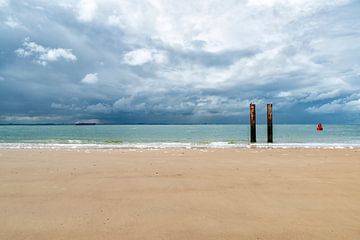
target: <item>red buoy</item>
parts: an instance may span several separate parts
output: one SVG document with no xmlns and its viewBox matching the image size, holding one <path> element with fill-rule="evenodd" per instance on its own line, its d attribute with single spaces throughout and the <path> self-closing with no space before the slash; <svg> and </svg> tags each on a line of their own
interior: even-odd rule
<svg viewBox="0 0 360 240">
<path fill-rule="evenodd" d="M 323 131 L 323 128 L 321 123 L 318 123 L 317 127 L 317 131 Z"/>
</svg>

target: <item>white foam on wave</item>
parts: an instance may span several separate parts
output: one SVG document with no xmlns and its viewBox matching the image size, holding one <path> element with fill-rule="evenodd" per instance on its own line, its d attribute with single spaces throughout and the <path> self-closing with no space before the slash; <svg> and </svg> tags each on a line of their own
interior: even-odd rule
<svg viewBox="0 0 360 240">
<path fill-rule="evenodd" d="M 317 149 L 315 148 L 324 149 L 349 149 L 360 148 L 360 143 L 353 144 L 345 143 L 275 143 L 271 144 L 265 143 L 248 144 L 244 143 L 212 142 L 208 143 L 191 143 L 169 142 L 140 143 L 130 143 L 108 144 L 78 143 L 75 142 L 71 143 L 4 143 L 0 143 L 0 149 L 193 149 L 224 148 L 259 148 L 282 149 L 304 148 Z"/>
</svg>

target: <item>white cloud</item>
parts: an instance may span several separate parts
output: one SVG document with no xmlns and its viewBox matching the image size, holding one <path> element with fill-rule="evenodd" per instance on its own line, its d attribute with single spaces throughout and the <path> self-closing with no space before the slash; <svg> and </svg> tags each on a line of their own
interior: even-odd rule
<svg viewBox="0 0 360 240">
<path fill-rule="evenodd" d="M 5 20 L 4 24 L 11 28 L 17 28 L 22 26 L 21 22 L 17 19 L 13 17 L 9 16 L 11 17 L 8 17 L 6 21 Z"/>
<path fill-rule="evenodd" d="M 138 49 L 133 51 L 132 51 L 125 54 L 123 60 L 124 58 L 125 63 L 129 64 L 130 65 L 141 65 L 146 63 L 152 61 L 152 52 L 147 49 Z"/>
<path fill-rule="evenodd" d="M 319 106 L 315 106 L 307 108 L 306 111 L 310 112 L 311 113 L 329 113 L 346 112 L 350 112 L 359 113 L 360 111 L 360 94 L 354 94 L 349 97 L 335 100 L 329 103 L 324 104 Z"/>
<path fill-rule="evenodd" d="M 13 115 L 0 115 L 0 121 L 4 122 L 13 123 L 39 123 L 43 122 L 50 123 L 56 122 L 63 119 L 63 117 L 59 116 L 29 116 L 23 115 L 19 116 Z"/>
<path fill-rule="evenodd" d="M 159 64 L 166 63 L 167 61 L 167 57 L 165 52 L 152 49 L 141 48 L 141 49 L 134 50 L 126 53 L 123 57 L 123 59 L 126 64 L 134 66 L 141 65 L 152 62 L 155 63 Z"/>
<path fill-rule="evenodd" d="M 107 23 L 111 26 L 116 26 L 120 27 L 121 25 L 121 21 L 122 23 L 121 17 L 116 15 L 112 15 L 108 17 Z"/>
<path fill-rule="evenodd" d="M 182 98 L 178 96 L 173 96 L 170 98 L 155 94 L 146 98 L 146 102 L 141 96 L 134 96 L 119 98 L 112 106 L 114 112 L 128 112 L 139 111 L 144 112 L 175 113 L 179 114 L 184 113 L 190 113 L 195 117 L 206 117 L 217 116 L 222 117 L 227 116 L 238 116 L 243 114 L 247 114 L 247 108 L 241 108 L 241 106 L 249 106 L 250 100 L 243 100 L 239 98 L 231 98 L 224 96 L 202 96 L 194 97 L 196 96 Z M 251 99 L 257 104 L 265 104 L 259 99 Z"/>
<path fill-rule="evenodd" d="M 206 96 L 199 98 L 196 102 L 196 103 L 194 111 L 195 114 L 201 116 L 230 116 L 235 115 L 235 116 L 240 114 L 240 107 L 238 106 L 246 106 L 248 105 L 247 101 L 236 99 L 229 99 L 228 97 L 220 96 Z"/>
<path fill-rule="evenodd" d="M 116 111 L 142 111 L 146 109 L 146 103 L 142 102 L 137 102 L 133 100 L 136 100 L 132 97 L 123 97 L 119 99 L 113 104 L 113 110 Z"/>
<path fill-rule="evenodd" d="M 95 104 L 86 106 L 82 106 L 74 104 L 53 103 L 52 103 L 50 106 L 52 109 L 61 110 L 67 110 L 79 112 L 98 113 L 108 113 L 112 112 L 112 106 L 106 104 L 100 103 Z"/>
<path fill-rule="evenodd" d="M 281 91 L 278 95 L 278 97 L 288 97 L 292 96 L 292 93 L 288 91 Z"/>
<path fill-rule="evenodd" d="M 152 58 L 153 56 L 153 61 L 158 64 L 163 64 L 168 62 L 168 58 L 166 53 L 162 51 L 163 52 L 156 51 L 154 53 L 153 51 Z"/>
<path fill-rule="evenodd" d="M 97 6 L 97 2 L 94 0 L 81 0 L 78 5 L 78 19 L 81 21 L 85 22 L 89 22 L 93 20 L 96 14 Z"/>
<path fill-rule="evenodd" d="M 58 7 L 60 7 L 66 9 L 73 9 L 73 5 L 71 3 L 59 2 L 61 3 L 56 3 Z"/>
<path fill-rule="evenodd" d="M 112 111 L 112 107 L 108 105 L 101 103 L 97 103 L 99 104 L 90 105 L 86 107 L 86 111 L 92 113 L 110 113 Z"/>
<path fill-rule="evenodd" d="M 345 4 L 349 0 L 335 0 L 331 1 L 321 0 L 316 1 L 310 0 L 261 0 L 239 1 L 194 1 L 190 0 L 176 1 L 160 1 L 156 0 L 142 1 L 120 1 L 111 0 L 105 1 L 97 0 L 99 8 L 99 15 L 102 14 L 107 24 L 121 28 L 127 35 L 139 40 L 147 38 L 162 42 L 175 48 L 193 49 L 198 47 L 194 46 L 193 41 L 201 41 L 205 50 L 216 52 L 224 50 L 245 48 L 257 45 L 263 47 L 269 44 L 285 40 L 286 36 L 282 28 L 288 24 L 295 21 L 299 18 L 327 8 Z"/>
<path fill-rule="evenodd" d="M 49 106 L 53 109 L 61 110 L 65 110 L 78 111 L 82 110 L 81 107 L 77 106 L 74 104 L 66 105 L 68 104 L 54 103 L 53 103 Z"/>
<path fill-rule="evenodd" d="M 76 56 L 72 53 L 70 49 L 56 48 L 58 49 L 48 49 L 44 54 L 40 55 L 39 59 L 45 61 L 56 61 L 62 58 L 66 60 L 72 61 L 76 61 L 77 60 Z"/>
<path fill-rule="evenodd" d="M 323 0 L 319 0 L 315 1 L 311 0 L 249 0 L 247 3 L 248 6 L 265 7 L 275 7 L 277 6 L 291 8 L 300 8 L 295 10 L 297 10 L 305 12 L 308 10 L 314 10 L 312 9 L 318 10 L 318 8 L 324 8 L 330 6 L 335 6 L 347 3 L 350 0 L 335 0 L 331 1 Z"/>
<path fill-rule="evenodd" d="M 0 8 L 5 7 L 8 5 L 8 1 L 6 0 L 0 0 Z"/>
<path fill-rule="evenodd" d="M 4 81 L 6 79 L 4 77 L 0 76 L 0 81 Z"/>
<path fill-rule="evenodd" d="M 57 48 L 48 48 L 38 44 L 34 42 L 31 42 L 29 38 L 26 38 L 22 46 L 23 47 L 18 49 L 14 52 L 19 56 L 22 57 L 26 57 L 33 56 L 35 62 L 41 65 L 47 65 L 48 62 L 53 62 L 58 61 L 62 59 L 68 61 L 76 61 L 77 57 L 73 54 L 71 49 Z"/>
<path fill-rule="evenodd" d="M 95 84 L 99 81 L 98 74 L 99 73 L 88 73 L 90 74 L 86 74 L 84 78 L 80 81 L 83 83 L 88 84 Z"/>
</svg>

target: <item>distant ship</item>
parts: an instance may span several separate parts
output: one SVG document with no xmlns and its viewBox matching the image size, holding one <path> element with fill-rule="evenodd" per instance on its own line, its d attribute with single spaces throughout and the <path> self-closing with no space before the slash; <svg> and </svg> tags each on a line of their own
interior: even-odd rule
<svg viewBox="0 0 360 240">
<path fill-rule="evenodd" d="M 96 122 L 88 121 L 78 121 L 80 122 L 76 122 L 75 125 L 81 126 L 82 125 L 96 125 L 97 123 Z"/>
</svg>

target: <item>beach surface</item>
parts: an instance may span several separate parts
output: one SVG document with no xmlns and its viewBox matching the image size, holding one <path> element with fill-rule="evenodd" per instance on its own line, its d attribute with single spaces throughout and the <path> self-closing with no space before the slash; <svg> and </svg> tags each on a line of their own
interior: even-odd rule
<svg viewBox="0 0 360 240">
<path fill-rule="evenodd" d="M 239 239 L 269 240 L 300 239 L 360 239 L 360 149 L 183 149 L 141 150 L 61 149 L 1 149 L 0 154 L 0 239 L 8 240 L 27 239 L 35 240 L 80 239 L 88 240 L 95 239 L 194 239 L 198 240 Z"/>
</svg>

